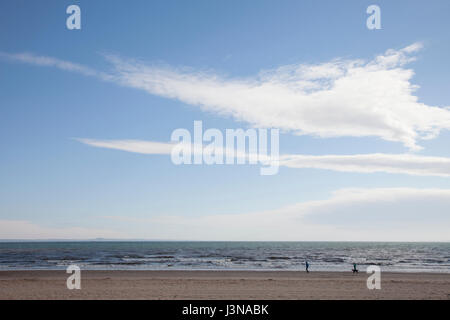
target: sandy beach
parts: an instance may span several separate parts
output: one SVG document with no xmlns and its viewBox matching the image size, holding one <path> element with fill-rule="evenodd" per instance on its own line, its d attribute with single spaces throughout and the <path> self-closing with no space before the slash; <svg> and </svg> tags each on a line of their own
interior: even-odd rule
<svg viewBox="0 0 450 320">
<path fill-rule="evenodd" d="M 368 290 L 366 284 L 368 274 L 364 273 L 357 274 L 337 272 L 312 272 L 308 274 L 304 272 L 276 271 L 81 271 L 81 290 L 67 290 L 66 280 L 69 275 L 64 270 L 56 271 L 0 271 L 0 299 L 154 299 L 272 299 L 450 299 L 450 274 L 434 273 L 382 273 L 381 290 Z"/>
</svg>

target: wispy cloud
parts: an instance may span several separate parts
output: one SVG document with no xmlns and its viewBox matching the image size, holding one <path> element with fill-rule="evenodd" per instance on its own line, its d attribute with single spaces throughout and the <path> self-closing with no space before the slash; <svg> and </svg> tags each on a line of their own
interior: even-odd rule
<svg viewBox="0 0 450 320">
<path fill-rule="evenodd" d="M 145 154 L 170 154 L 175 144 L 138 140 L 99 140 L 93 139 L 75 138 L 75 140 L 88 145 L 96 147 L 112 149 L 120 150 L 130 152 Z"/>
<path fill-rule="evenodd" d="M 168 143 L 139 140 L 110 140 L 104 139 L 104 140 L 80 138 L 74 138 L 74 140 L 81 142 L 81 143 L 95 147 L 111 149 L 143 154 L 166 155 L 170 155 L 174 147 L 177 146 L 177 151 L 185 150 L 189 150 L 189 153 L 193 155 L 197 153 L 201 155 L 206 146 L 195 147 L 195 144 L 183 143 Z M 236 158 L 241 158 L 248 159 L 246 158 L 258 159 L 262 162 L 267 162 L 271 161 L 270 156 L 266 155 L 251 154 L 233 149 L 207 147 L 212 149 L 208 151 L 213 153 L 218 156 L 230 156 Z"/>
<path fill-rule="evenodd" d="M 274 70 L 262 71 L 253 77 L 239 78 L 229 78 L 214 73 L 183 68 L 163 67 L 121 58 L 117 56 L 106 56 L 114 68 L 104 74 L 77 64 L 48 57 L 42 57 L 29 54 L 0 54 L 6 58 L 38 65 L 51 66 L 92 76 L 123 85 L 144 90 L 150 94 L 178 100 L 221 115 L 232 117 L 256 127 L 276 127 L 295 134 L 312 135 L 325 138 L 346 136 L 363 137 L 373 136 L 389 141 L 399 142 L 413 150 L 419 149 L 418 140 L 435 138 L 443 129 L 450 129 L 450 110 L 448 106 L 432 106 L 422 103 L 413 92 L 419 87 L 411 82 L 414 71 L 405 67 L 409 63 L 415 60 L 415 55 L 422 46 L 419 42 L 399 50 L 390 49 L 370 60 L 355 59 L 351 60 L 336 59 L 318 64 L 298 64 L 282 66 Z"/>
<path fill-rule="evenodd" d="M 284 166 L 292 168 L 310 168 L 325 169 L 344 172 L 348 172 L 371 173 L 380 172 L 426 176 L 435 176 L 450 177 L 450 158 L 440 157 L 423 156 L 408 154 L 390 154 L 376 153 L 374 154 L 334 155 L 286 155 L 281 157 L 280 162 L 280 166 Z"/>
<path fill-rule="evenodd" d="M 8 60 L 13 61 L 29 64 L 40 66 L 49 67 L 54 67 L 62 70 L 67 71 L 78 73 L 86 76 L 90 76 L 99 78 L 103 80 L 113 80 L 113 76 L 109 74 L 102 72 L 96 70 L 86 66 L 79 64 L 55 58 L 46 56 L 40 56 L 29 53 L 10 53 L 0 52 L 0 58 Z"/>
<path fill-rule="evenodd" d="M 440 157 L 423 156 L 410 154 L 390 154 L 376 153 L 374 154 L 334 155 L 299 155 L 288 154 L 280 155 L 279 165 L 291 168 L 306 168 L 323 169 L 344 172 L 370 173 L 381 172 L 425 176 L 433 176 L 450 177 L 450 158 Z M 151 154 L 170 155 L 174 144 L 139 140 L 107 140 L 85 139 L 75 139 L 81 142 L 91 146 L 125 151 L 143 154 Z M 249 157 L 249 155 L 236 155 L 236 156 Z M 271 159 L 259 159 L 263 161 Z"/>
<path fill-rule="evenodd" d="M 343 189 L 333 192 L 330 198 L 322 200 L 303 202 L 269 211 L 234 214 L 225 214 L 189 217 L 179 215 L 175 216 L 161 216 L 146 218 L 111 216 L 107 218 L 134 225 L 134 231 L 142 238 L 157 238 L 193 240 L 270 240 L 348 241 L 449 241 L 450 209 L 450 190 L 439 189 L 389 188 L 363 189 Z"/>
<path fill-rule="evenodd" d="M 421 104 L 413 93 L 418 87 L 410 82 L 415 72 L 403 67 L 415 59 L 414 54 L 421 48 L 421 44 L 414 44 L 400 50 L 389 50 L 369 61 L 337 59 L 317 65 L 299 64 L 284 66 L 274 70 L 263 71 L 254 77 L 244 78 L 228 78 L 209 72 L 157 67 L 134 61 L 124 60 L 118 57 L 108 57 L 114 66 L 117 80 L 123 85 L 142 89 L 152 94 L 178 100 L 218 114 L 231 116 L 237 120 L 246 122 L 255 127 L 275 127 L 298 134 L 312 135 L 326 138 L 348 136 L 360 137 L 373 136 L 386 140 L 400 142 L 412 150 L 421 149 L 417 144 L 418 139 L 428 139 L 437 136 L 441 129 L 450 129 L 450 109 Z"/>
</svg>

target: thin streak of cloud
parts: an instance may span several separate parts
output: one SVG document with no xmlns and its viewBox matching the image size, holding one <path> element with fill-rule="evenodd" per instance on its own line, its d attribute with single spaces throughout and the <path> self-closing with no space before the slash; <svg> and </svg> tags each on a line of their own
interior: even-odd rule
<svg viewBox="0 0 450 320">
<path fill-rule="evenodd" d="M 112 149 L 141 154 L 166 155 L 170 155 L 175 146 L 181 146 L 177 143 L 168 143 L 138 140 L 129 139 L 119 140 L 112 140 L 102 139 L 104 140 L 81 138 L 73 138 L 77 141 L 90 146 L 101 148 Z M 217 148 L 212 148 L 212 150 L 217 157 L 226 156 L 232 156 L 236 158 L 247 158 L 258 159 L 263 162 L 270 162 L 271 158 L 266 155 L 249 154 L 249 153 L 237 151 L 233 149 L 225 148 L 215 149 Z M 183 150 L 188 151 L 193 155 L 197 153 L 202 148 L 198 148 L 193 144 L 185 143 L 177 150 L 179 151 Z"/>
<path fill-rule="evenodd" d="M 280 155 L 279 165 L 291 168 L 303 168 L 322 169 L 343 172 L 367 173 L 386 172 L 384 173 L 415 175 L 420 176 L 431 176 L 450 177 L 450 158 L 440 157 L 423 156 L 411 154 L 392 154 L 376 153 L 374 154 L 334 155 L 312 155 L 290 154 Z M 77 141 L 95 147 L 105 148 L 143 154 L 151 154 L 170 155 L 175 144 L 138 140 L 107 140 L 85 139 L 76 139 Z M 237 154 L 236 157 L 251 157 L 256 158 L 256 155 L 241 155 Z M 270 159 L 260 157 L 260 161 L 270 161 Z M 227 151 L 218 150 L 217 155 Z"/>
<path fill-rule="evenodd" d="M 433 176 L 450 177 L 450 158 L 440 157 L 423 156 L 408 154 L 390 154 L 376 153 L 374 154 L 334 155 L 287 155 L 281 156 L 280 162 L 280 166 L 285 166 L 291 168 L 309 168 L 324 169 L 343 172 L 371 173 L 380 172 L 399 174 L 404 174 L 422 176 Z"/>
<path fill-rule="evenodd" d="M 170 154 L 174 144 L 168 143 L 164 143 L 148 141 L 136 140 L 101 140 L 91 139 L 75 138 L 75 140 L 88 145 L 95 147 L 113 149 L 136 153 L 147 154 Z"/>
<path fill-rule="evenodd" d="M 8 60 L 13 61 L 39 66 L 50 67 L 54 67 L 66 71 L 78 73 L 87 76 L 96 77 L 106 81 L 113 81 L 113 76 L 93 69 L 89 67 L 79 64 L 55 58 L 52 57 L 35 55 L 30 53 L 10 53 L 0 52 L 0 58 Z"/>
</svg>

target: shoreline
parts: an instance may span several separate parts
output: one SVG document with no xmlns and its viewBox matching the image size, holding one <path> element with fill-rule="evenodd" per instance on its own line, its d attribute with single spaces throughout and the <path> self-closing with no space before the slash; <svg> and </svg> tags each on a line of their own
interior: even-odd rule
<svg viewBox="0 0 450 320">
<path fill-rule="evenodd" d="M 273 272 L 278 273 L 288 272 L 297 273 L 305 273 L 305 269 L 299 269 L 295 270 L 291 269 L 181 269 L 174 268 L 166 269 L 101 269 L 88 269 L 80 267 L 83 272 L 227 272 L 252 272 L 269 273 Z M 65 272 L 69 265 L 60 268 L 24 269 L 0 269 L 0 274 L 6 272 Z M 450 275 L 450 271 L 435 271 L 431 270 L 423 271 L 400 271 L 392 270 L 384 271 L 382 270 L 383 274 L 407 274 L 422 275 L 433 274 Z M 350 271 L 336 270 L 309 270 L 310 273 L 317 273 L 346 274 Z M 359 271 L 359 274 L 366 274 L 366 270 L 362 268 L 358 267 Z"/>
<path fill-rule="evenodd" d="M 367 279 L 370 275 L 364 272 L 353 274 L 349 272 L 313 272 L 307 273 L 303 271 L 260 271 L 210 270 L 206 271 L 194 270 L 161 270 L 157 271 L 141 270 L 81 270 L 81 290 L 67 290 L 66 282 L 69 275 L 65 270 L 54 270 L 0 271 L 0 299 L 75 299 L 80 300 L 89 299 L 127 299 L 170 300 L 174 299 L 191 300 L 209 300 L 222 299 L 227 300 L 328 299 L 336 300 L 351 299 L 450 299 L 450 273 L 413 273 L 381 272 L 381 290 L 369 290 L 366 285 Z"/>
</svg>

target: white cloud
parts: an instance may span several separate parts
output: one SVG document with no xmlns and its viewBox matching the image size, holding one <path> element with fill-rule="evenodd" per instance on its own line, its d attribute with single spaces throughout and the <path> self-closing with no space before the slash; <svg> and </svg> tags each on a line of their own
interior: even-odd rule
<svg viewBox="0 0 450 320">
<path fill-rule="evenodd" d="M 144 90 L 151 94 L 179 100 L 186 103 L 197 106 L 204 110 L 235 118 L 256 127 L 274 127 L 298 134 L 312 135 L 325 138 L 346 136 L 361 137 L 374 136 L 385 140 L 399 142 L 413 150 L 421 149 L 417 140 L 435 138 L 441 130 L 450 128 L 450 107 L 430 106 L 420 102 L 414 92 L 418 86 L 410 83 L 415 71 L 404 66 L 415 60 L 414 54 L 423 46 L 418 42 L 405 48 L 398 50 L 390 49 L 369 61 L 336 59 L 316 65 L 300 64 L 282 66 L 274 70 L 262 71 L 256 76 L 244 78 L 229 78 L 207 72 L 150 65 L 134 60 L 126 60 L 116 56 L 106 56 L 115 68 L 109 73 L 98 72 L 86 67 L 58 59 L 27 54 L 0 54 L 1 57 L 38 65 L 49 66 L 76 72 Z"/>
<path fill-rule="evenodd" d="M 280 155 L 280 160 L 279 165 L 291 168 L 305 168 L 324 169 L 345 172 L 370 173 L 381 172 L 425 176 L 439 176 L 446 177 L 450 176 L 450 158 L 440 157 L 423 156 L 410 154 L 389 154 L 378 153 L 374 154 L 336 155 Z M 175 144 L 137 140 L 106 140 L 84 139 L 77 139 L 77 140 L 90 146 L 106 148 L 144 154 L 163 154 L 170 155 L 172 149 Z"/>
<path fill-rule="evenodd" d="M 310 168 L 325 169 L 344 172 L 350 172 L 369 173 L 380 172 L 404 174 L 424 176 L 439 176 L 446 177 L 450 176 L 450 158 L 440 157 L 421 156 L 409 154 L 389 154 L 377 153 L 375 154 L 335 155 L 322 155 L 318 156 L 312 155 L 286 155 L 281 157 L 280 162 L 280 166 L 284 166 L 292 168 Z"/>
<path fill-rule="evenodd" d="M 102 140 L 90 139 L 76 138 L 75 140 L 91 146 L 103 148 L 113 149 L 131 152 L 145 154 L 170 154 L 174 144 L 139 140 Z"/>
<path fill-rule="evenodd" d="M 76 138 L 74 139 L 80 142 L 95 147 L 119 150 L 124 151 L 143 154 L 147 154 L 170 155 L 174 147 L 178 145 L 179 146 L 178 151 L 187 150 L 193 155 L 202 149 L 195 147 L 195 144 L 190 144 L 187 142 L 166 143 L 140 140 L 104 140 L 80 138 Z M 236 158 L 242 158 L 246 159 L 249 157 L 249 153 L 244 152 L 237 150 L 228 148 L 224 147 L 225 148 L 211 149 L 210 152 L 213 151 L 216 156 L 230 156 Z M 269 155 L 259 155 L 260 162 L 266 162 L 270 160 Z M 252 154 L 253 159 L 258 159 L 258 155 Z M 203 145 L 204 149 L 208 145 Z"/>
<path fill-rule="evenodd" d="M 440 189 L 384 188 L 377 189 L 346 189 L 335 191 L 329 199 L 305 202 L 270 211 L 236 214 L 224 214 L 192 217 L 180 216 L 162 216 L 150 218 L 110 217 L 108 218 L 135 224 L 133 230 L 143 238 L 156 238 L 190 240 L 258 240 L 273 241 L 277 240 L 340 241 L 449 241 L 450 215 L 450 190 Z"/>
<path fill-rule="evenodd" d="M 78 64 L 67 61 L 61 60 L 56 58 L 44 56 L 39 56 L 29 53 L 16 53 L 12 54 L 8 53 L 0 52 L 0 58 L 6 59 L 14 61 L 31 64 L 40 66 L 53 67 L 66 71 L 69 71 L 79 73 L 88 76 L 102 77 L 107 75 L 102 73 L 88 67 Z"/>
<path fill-rule="evenodd" d="M 254 77 L 248 78 L 227 78 L 208 72 L 151 66 L 135 61 L 129 61 L 116 57 L 108 57 L 115 67 L 116 80 L 123 85 L 142 89 L 152 94 L 179 100 L 189 104 L 198 106 L 204 110 L 230 116 L 258 127 L 275 127 L 296 133 L 327 137 L 353 136 L 358 137 L 374 136 L 385 140 L 400 142 L 409 148 L 416 150 L 421 148 L 417 145 L 417 140 L 432 138 L 439 134 L 440 130 L 450 128 L 450 109 L 422 104 L 413 93 L 418 87 L 410 82 L 414 74 L 413 70 L 403 67 L 416 58 L 412 55 L 421 48 L 421 44 L 414 44 L 400 50 L 389 50 L 370 61 L 356 60 L 336 60 L 315 65 L 300 64 L 284 66 L 274 70 L 265 71 Z"/>
<path fill-rule="evenodd" d="M 71 227 L 64 228 L 48 227 L 42 226 L 29 221 L 21 220 L 0 220 L 0 239 L 6 240 L 7 239 L 21 239 L 25 240 L 40 239 L 72 239 L 77 240 L 101 238 L 126 238 L 126 234 L 119 232 L 110 230 L 89 228 Z"/>
</svg>

